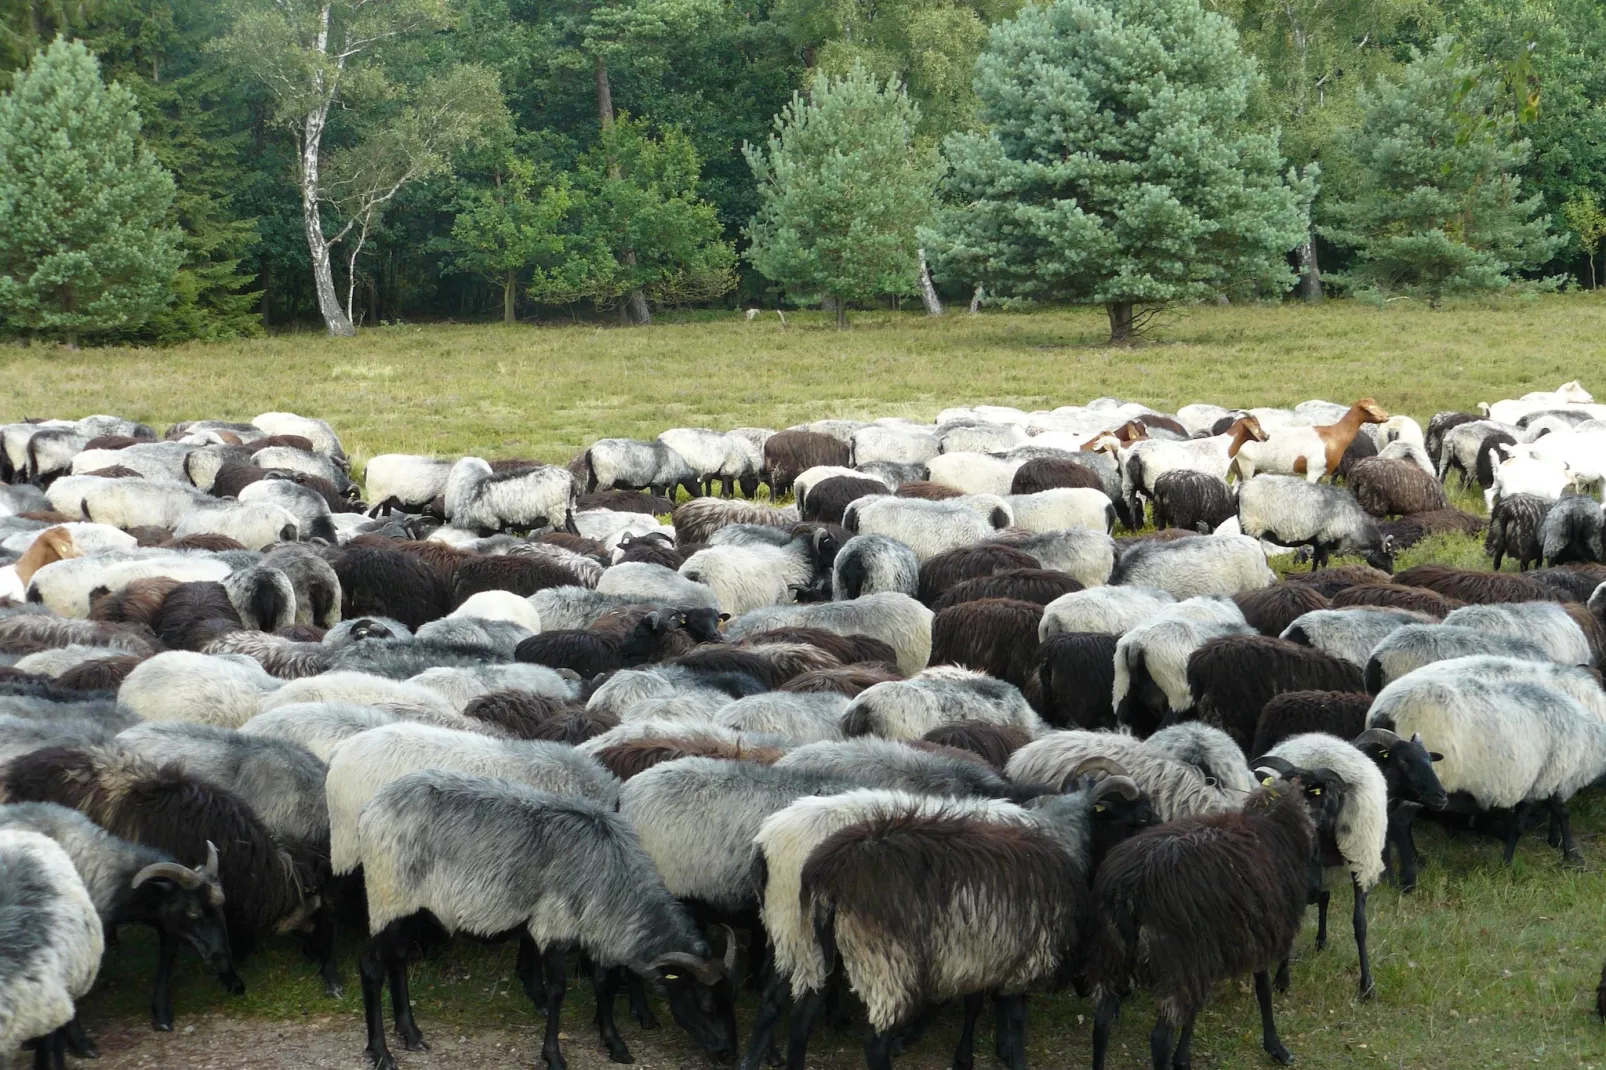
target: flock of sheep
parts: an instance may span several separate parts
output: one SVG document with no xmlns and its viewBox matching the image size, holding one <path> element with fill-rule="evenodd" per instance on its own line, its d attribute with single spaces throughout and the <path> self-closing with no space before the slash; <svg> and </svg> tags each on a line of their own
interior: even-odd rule
<svg viewBox="0 0 1606 1070">
<path fill-rule="evenodd" d="M 172 1029 L 171 968 L 192 952 L 232 992 L 244 989 L 234 967 L 268 940 L 298 936 L 332 996 L 342 992 L 338 933 L 366 927 L 358 966 L 371 1061 L 392 1069 L 382 1000 L 407 1051 L 426 1047 L 408 995 L 408 960 L 460 934 L 517 940 L 516 978 L 546 1019 L 542 1058 L 561 1070 L 560 1011 L 571 967 L 594 983 L 600 1041 L 614 1061 L 631 1061 L 613 1014 L 620 989 L 643 1029 L 655 1024 L 652 994 L 712 1059 L 803 1068 L 812 1026 L 846 992 L 864 1008 L 867 1066 L 886 1070 L 938 1004 L 964 1015 L 955 1067 L 972 1067 L 975 1025 L 990 1000 L 999 1060 L 1023 1070 L 1028 993 L 1068 983 L 1093 1000 L 1093 1066 L 1104 1067 L 1112 1019 L 1138 986 L 1157 999 L 1153 1068 L 1188 1067 L 1194 1020 L 1216 981 L 1252 973 L 1267 1053 L 1289 1063 L 1272 1011 L 1307 904 L 1317 904 L 1322 948 L 1331 891 L 1349 885 L 1360 998 L 1372 997 L 1365 898 L 1386 872 L 1409 891 L 1418 867 L 1412 824 L 1421 814 L 1499 837 L 1506 861 L 1536 822 L 1574 859 L 1567 801 L 1606 775 L 1606 593 L 1599 492 L 1606 481 L 1606 409 L 1572 384 L 1419 424 L 1366 400 L 1247 411 L 1192 404 L 1171 415 L 1110 399 L 1038 413 L 991 406 L 946 410 L 933 422 L 828 420 L 780 431 L 673 429 L 652 442 L 604 438 L 564 465 L 387 455 L 369 461 L 361 492 L 331 427 L 290 413 L 153 428 L 109 416 L 0 425 L 0 976 L 0 1058 L 32 1044 L 39 1068 L 95 1052 L 74 1014 L 118 925 L 149 925 L 160 941 L 151 1022 Z M 1394 552 L 1435 533 L 1487 528 L 1489 553 L 1519 559 L 1521 574 L 1421 565 L 1392 574 Z M 1452 508 L 1442 484 L 1452 474 L 1488 489 L 1489 519 Z M 743 980 L 759 994 L 755 1021 L 741 1044 L 734 1009 Z M 1308 554 L 1310 567 L 1279 579 L 1268 560 Z"/>
</svg>

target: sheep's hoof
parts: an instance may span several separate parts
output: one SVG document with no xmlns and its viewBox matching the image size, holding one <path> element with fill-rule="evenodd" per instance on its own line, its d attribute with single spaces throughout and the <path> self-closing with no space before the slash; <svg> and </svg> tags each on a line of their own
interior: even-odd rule
<svg viewBox="0 0 1606 1070">
<path fill-rule="evenodd" d="M 633 1014 L 639 1027 L 644 1030 L 654 1030 L 659 1028 L 660 1023 L 649 1008 L 643 1007 L 639 1013 Z"/>
<path fill-rule="evenodd" d="M 165 1021 L 153 1021 L 152 1025 L 153 1031 L 164 1032 L 173 1032 L 173 1025 L 170 1019 Z"/>
<path fill-rule="evenodd" d="M 1278 1063 L 1285 1066 L 1294 1063 L 1294 1056 L 1279 1042 L 1272 1045 L 1266 1046 L 1266 1050 L 1271 1057 Z"/>
<path fill-rule="evenodd" d="M 1360 986 L 1358 993 L 1358 999 L 1364 1002 L 1373 1000 L 1376 995 L 1376 989 L 1375 984 L 1369 979 Z"/>
<path fill-rule="evenodd" d="M 336 999 L 343 999 L 344 995 L 343 984 L 337 979 L 325 979 L 324 990 L 327 998 Z"/>
<path fill-rule="evenodd" d="M 1565 867 L 1578 869 L 1587 869 L 1588 865 L 1582 853 L 1575 848 L 1564 852 L 1562 862 Z"/>
<path fill-rule="evenodd" d="M 382 1049 L 377 1052 L 371 1048 L 367 1048 L 366 1053 L 375 1070 L 398 1070 L 397 1064 L 392 1054 L 387 1050 Z"/>
<path fill-rule="evenodd" d="M 416 1028 L 406 1032 L 397 1031 L 407 1051 L 420 1052 L 429 1050 L 429 1046 L 423 1038 L 421 1033 Z"/>
<path fill-rule="evenodd" d="M 1277 992 L 1282 994 L 1286 994 L 1290 985 L 1290 977 L 1288 965 L 1285 961 L 1284 963 L 1280 964 L 1274 980 L 1274 986 Z"/>
</svg>

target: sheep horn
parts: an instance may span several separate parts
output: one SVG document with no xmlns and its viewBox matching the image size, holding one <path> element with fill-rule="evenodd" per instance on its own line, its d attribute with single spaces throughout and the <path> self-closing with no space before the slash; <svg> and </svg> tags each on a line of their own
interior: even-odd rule
<svg viewBox="0 0 1606 1070">
<path fill-rule="evenodd" d="M 208 839 L 207 844 L 208 854 L 205 864 L 201 871 L 203 875 L 214 880 L 219 879 L 219 855 L 218 850 L 213 842 Z"/>
<path fill-rule="evenodd" d="M 176 862 L 156 862 L 143 868 L 132 878 L 131 887 L 137 889 L 148 880 L 157 879 L 171 879 L 187 890 L 195 890 L 203 884 L 203 877 L 195 871 Z"/>
<path fill-rule="evenodd" d="M 1129 771 L 1113 759 L 1102 756 L 1096 756 L 1085 759 L 1074 768 L 1065 781 L 1071 782 L 1085 775 L 1095 772 L 1103 772 L 1110 776 L 1129 776 Z"/>
<path fill-rule="evenodd" d="M 737 936 L 732 927 L 727 924 L 722 924 L 718 927 L 724 930 L 726 937 L 726 949 L 722 960 L 723 970 L 726 976 L 733 976 L 736 968 L 737 944 Z"/>
<path fill-rule="evenodd" d="M 1251 767 L 1257 774 L 1263 769 L 1271 770 L 1278 776 L 1285 778 L 1290 778 L 1300 770 L 1295 766 L 1283 758 L 1267 755 L 1256 759 L 1251 763 Z M 1264 778 L 1261 783 L 1265 783 L 1268 778 Z"/>
<path fill-rule="evenodd" d="M 1142 795 L 1141 790 L 1135 781 L 1129 776 L 1116 774 L 1108 776 L 1098 783 L 1092 791 L 1092 797 L 1095 802 L 1108 795 L 1118 794 L 1129 801 L 1134 801 Z"/>
<path fill-rule="evenodd" d="M 1368 729 L 1352 740 L 1352 745 L 1358 748 L 1373 744 L 1387 748 L 1396 745 L 1401 742 L 1401 738 L 1395 733 L 1387 729 L 1373 727 Z"/>
<path fill-rule="evenodd" d="M 707 985 L 716 984 L 724 975 L 717 962 L 705 959 L 683 952 L 670 952 L 661 956 L 651 964 L 651 969 L 678 968 L 693 974 L 700 983 Z"/>
</svg>

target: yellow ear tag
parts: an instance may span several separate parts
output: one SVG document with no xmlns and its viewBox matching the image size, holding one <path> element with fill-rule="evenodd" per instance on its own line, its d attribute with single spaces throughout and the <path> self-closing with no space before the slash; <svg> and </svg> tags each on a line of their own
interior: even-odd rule
<svg viewBox="0 0 1606 1070">
<path fill-rule="evenodd" d="M 1100 803 L 1095 805 L 1095 812 L 1104 812 L 1106 808 L 1105 804 Z"/>
<path fill-rule="evenodd" d="M 1318 788 L 1311 789 L 1311 794 L 1314 796 L 1318 796 L 1322 794 L 1322 789 Z"/>
<path fill-rule="evenodd" d="M 664 977 L 665 980 L 678 980 L 678 975 L 672 974 L 665 974 Z"/>
<path fill-rule="evenodd" d="M 1264 777 L 1261 783 L 1265 787 L 1270 787 L 1275 779 L 1274 776 L 1269 775 Z"/>
<path fill-rule="evenodd" d="M 1385 760 L 1389 757 L 1389 753 L 1386 749 L 1385 751 L 1381 752 L 1380 757 Z"/>
</svg>

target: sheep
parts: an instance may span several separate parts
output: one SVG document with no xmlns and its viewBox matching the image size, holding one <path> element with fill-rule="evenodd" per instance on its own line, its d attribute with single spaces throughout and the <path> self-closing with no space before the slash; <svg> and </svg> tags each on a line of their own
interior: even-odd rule
<svg viewBox="0 0 1606 1070">
<path fill-rule="evenodd" d="M 684 546 L 708 542 L 715 532 L 727 526 L 737 524 L 754 524 L 779 528 L 789 528 L 799 521 L 796 507 L 776 508 L 753 502 L 743 502 L 704 498 L 681 503 L 673 513 L 674 532 L 677 545 Z"/>
<path fill-rule="evenodd" d="M 450 592 L 438 573 L 416 555 L 376 547 L 350 546 L 332 555 L 329 561 L 336 575 L 341 593 L 340 613 L 343 618 L 378 616 L 394 618 L 411 630 L 445 615 L 450 611 Z"/>
<path fill-rule="evenodd" d="M 1063 633 L 1096 633 L 1118 636 L 1149 620 L 1177 601 L 1165 591 L 1135 586 L 1100 587 L 1063 595 L 1046 605 L 1039 630 L 1039 641 L 1046 641 L 1052 636 Z"/>
<path fill-rule="evenodd" d="M 1430 590 L 1389 583 L 1359 584 L 1340 591 L 1334 595 L 1331 604 L 1333 609 L 1341 609 L 1366 606 L 1407 610 L 1440 620 L 1452 610 L 1462 604 L 1458 600 L 1448 599 Z"/>
<path fill-rule="evenodd" d="M 804 520 L 836 524 L 841 522 L 844 510 L 851 502 L 867 495 L 887 493 L 888 487 L 882 480 L 845 476 L 833 476 L 810 486 L 805 492 L 802 477 L 798 481 L 801 515 Z"/>
<path fill-rule="evenodd" d="M 314 892 L 323 864 L 288 855 L 251 808 L 235 794 L 189 772 L 177 763 L 158 765 L 133 754 L 107 748 L 67 749 L 56 747 L 22 755 L 0 770 L 0 802 L 53 802 L 77 810 L 113 835 L 166 852 L 181 864 L 212 869 L 228 895 L 222 903 L 230 950 L 236 962 L 250 955 L 260 934 L 300 926 L 318 904 Z"/>
<path fill-rule="evenodd" d="M 919 599 L 929 605 L 950 588 L 963 581 L 988 576 L 1005 571 L 1035 568 L 1037 560 L 1023 551 L 997 544 L 976 544 L 942 552 L 926 559 L 919 565 Z"/>
<path fill-rule="evenodd" d="M 139 525 L 173 529 L 191 508 L 209 500 L 202 493 L 188 486 L 138 479 L 110 479 L 92 476 L 63 477 L 52 484 L 47 493 L 52 508 L 62 513 L 128 530 Z"/>
<path fill-rule="evenodd" d="M 1013 1065 L 1024 1062 L 1024 998 L 1013 993 L 1031 983 L 1054 975 L 1079 949 L 1086 913 L 1085 900 L 1092 872 L 1109 845 L 1152 822 L 1148 807 L 1126 777 L 1113 777 L 1029 809 L 933 807 L 919 799 L 891 798 L 878 805 L 848 797 L 859 821 L 823 838 L 808 854 L 797 875 L 797 908 L 783 898 L 781 908 L 804 914 L 789 927 L 807 932 L 810 914 L 817 939 L 829 947 L 851 986 L 864 996 L 873 1035 L 865 1044 L 869 1066 L 890 1067 L 894 1029 L 907 1025 L 927 1003 L 965 996 L 966 1015 L 955 1064 L 971 1065 L 974 1027 L 984 992 L 1001 990 L 999 1053 Z M 793 1014 L 807 1020 L 820 999 L 817 988 Z"/>
<path fill-rule="evenodd" d="M 0 963 L 0 1052 L 8 1058 L 27 1040 L 38 1040 L 35 1066 L 63 1066 L 67 1034 L 77 1016 L 76 1004 L 95 983 L 104 950 L 104 935 L 94 905 L 68 854 L 53 839 L 23 828 L 0 828 L 0 943 L 7 951 Z"/>
<path fill-rule="evenodd" d="M 895 592 L 913 597 L 918 594 L 920 564 L 913 551 L 895 539 L 884 535 L 867 534 L 854 536 L 844 543 L 832 564 L 832 597 L 836 600 L 849 600 L 880 592 Z"/>
<path fill-rule="evenodd" d="M 1330 603 L 1320 592 L 1304 585 L 1283 583 L 1235 595 L 1234 600 L 1249 625 L 1263 636 L 1279 636 L 1297 619 L 1305 613 L 1328 608 Z"/>
<path fill-rule="evenodd" d="M 293 592 L 295 623 L 313 625 L 327 629 L 340 622 L 343 596 L 338 575 L 330 563 L 308 546 L 280 545 L 272 548 L 263 556 L 261 564 L 267 568 L 278 570 L 288 578 Z"/>
<path fill-rule="evenodd" d="M 819 742 L 795 747 L 776 762 L 776 769 L 833 776 L 843 783 L 930 795 L 1020 799 L 1036 792 L 1011 784 L 976 756 L 965 752 L 908 741 L 864 738 Z"/>
<path fill-rule="evenodd" d="M 1394 582 L 1410 586 L 1427 588 L 1446 597 L 1459 599 L 1464 602 L 1485 604 L 1501 602 L 1560 601 L 1562 597 L 1544 584 L 1521 576 L 1462 569 L 1436 564 L 1421 564 L 1403 571 L 1394 576 Z"/>
<path fill-rule="evenodd" d="M 943 551 L 975 543 L 1008 526 L 1012 517 L 1002 501 L 984 515 L 958 500 L 930 501 L 889 496 L 872 496 L 858 499 L 849 505 L 844 515 L 843 526 L 852 534 L 881 534 L 905 543 L 921 562 Z"/>
<path fill-rule="evenodd" d="M 1275 695 L 1265 703 L 1260 713 L 1248 753 L 1263 756 L 1287 738 L 1307 733 L 1324 733 L 1344 739 L 1353 739 L 1363 733 L 1372 695 L 1362 692 L 1313 690 L 1309 691 L 1285 691 Z"/>
<path fill-rule="evenodd" d="M 1115 635 L 1084 632 L 1058 632 L 1042 640 L 1035 653 L 1033 676 L 1026 690 L 1029 697 L 1035 688 L 1037 699 L 1035 705 L 1045 722 L 1057 728 L 1113 729 L 1116 725 L 1113 701 L 1115 649 L 1118 641 Z"/>
<path fill-rule="evenodd" d="M 1248 482 L 1257 471 L 1288 476 L 1304 475 L 1307 481 L 1313 483 L 1334 472 L 1363 424 L 1385 423 L 1390 417 L 1371 398 L 1364 398 L 1353 404 L 1337 422 L 1327 425 L 1277 428 L 1262 442 L 1245 442 L 1234 458 L 1232 467 L 1242 482 Z"/>
<path fill-rule="evenodd" d="M 1330 553 L 1364 555 L 1366 563 L 1387 573 L 1393 570 L 1392 546 L 1379 531 L 1375 521 L 1363 511 L 1355 499 L 1347 493 L 1288 476 L 1267 476 L 1243 481 L 1239 488 L 1239 520 L 1245 535 L 1267 538 L 1284 546 L 1308 545 L 1312 547 L 1312 571 L 1326 566 Z"/>
<path fill-rule="evenodd" d="M 1213 813 L 1237 809 L 1254 781 L 1241 751 L 1225 733 L 1201 724 L 1188 724 L 1166 729 L 1144 742 L 1123 733 L 1072 730 L 1048 733 L 1014 752 L 1004 774 L 1014 783 L 1061 787 L 1090 759 L 1101 758 L 1113 761 L 1129 774 L 1148 798 L 1159 820 L 1169 822 L 1188 815 Z"/>
<path fill-rule="evenodd" d="M 726 628 L 726 637 L 733 642 L 750 634 L 787 626 L 811 627 L 842 635 L 862 634 L 884 641 L 896 651 L 898 669 L 907 674 L 917 673 L 929 663 L 933 613 L 910 596 L 895 592 L 880 592 L 861 596 L 851 601 L 804 605 L 770 606 L 752 611 L 732 620 Z"/>
<path fill-rule="evenodd" d="M 1188 682 L 1187 667 L 1191 654 L 1210 639 L 1226 635 L 1245 635 L 1253 633 L 1234 603 L 1227 599 L 1195 598 L 1174 605 L 1121 635 L 1116 643 L 1112 697 L 1117 723 L 1145 736 L 1195 704 Z"/>
<path fill-rule="evenodd" d="M 656 439 L 678 455 L 692 472 L 694 479 L 699 482 L 703 493 L 711 493 L 714 479 L 721 480 L 724 498 L 731 498 L 736 484 L 740 481 L 744 496 L 752 498 L 756 492 L 758 477 L 756 458 L 751 456 L 749 443 L 740 437 L 703 428 L 675 428 L 661 433 Z"/>
<path fill-rule="evenodd" d="M 377 516 L 397 510 L 408 511 L 422 511 L 444 493 L 453 462 L 426 456 L 401 454 L 382 454 L 369 459 L 364 474 L 365 491 L 371 505 L 370 516 Z"/>
<path fill-rule="evenodd" d="M 1600 562 L 1603 558 L 1602 540 L 1604 527 L 1601 506 L 1594 498 L 1582 495 L 1566 495 L 1549 508 L 1544 517 L 1540 532 L 1540 540 L 1546 566 L 1573 561 Z"/>
<path fill-rule="evenodd" d="M 40 568 L 28 583 L 28 601 L 41 603 L 52 612 L 65 617 L 87 617 L 91 610 L 91 593 L 100 588 L 115 595 L 136 580 L 154 577 L 168 577 L 178 581 L 218 581 L 233 571 L 227 561 L 215 555 L 142 550 L 135 552 L 117 552 L 59 560 Z"/>
<path fill-rule="evenodd" d="M 922 464 L 907 464 L 888 461 L 872 461 L 855 467 L 855 471 L 863 477 L 881 481 L 896 492 L 903 488 L 927 480 L 929 475 L 928 465 Z"/>
<path fill-rule="evenodd" d="M 590 800 L 557 795 L 503 780 L 429 769 L 405 777 L 383 790 L 361 817 L 362 856 L 372 936 L 361 958 L 369 1057 L 380 1067 L 396 1066 L 385 1044 L 380 999 L 387 980 L 392 992 L 397 1031 L 411 1051 L 425 1046 L 411 1013 L 406 982 L 406 957 L 420 917 L 431 917 L 450 934 L 460 930 L 491 938 L 519 929 L 520 949 L 518 972 L 532 998 L 543 977 L 547 1027 L 542 1053 L 550 1068 L 565 1066 L 559 1043 L 565 963 L 570 947 L 578 947 L 594 965 L 599 1033 L 615 1062 L 632 1059 L 613 1022 L 613 968 L 624 966 L 667 992 L 674 1018 L 716 1058 L 735 1052 L 735 1026 L 729 978 L 735 951 L 729 932 L 725 960 L 714 959 L 686 909 L 668 895 L 627 823 Z M 521 845 L 515 852 L 499 849 L 508 842 Z"/>
<path fill-rule="evenodd" d="M 896 426 L 874 424 L 855 430 L 849 441 L 854 465 L 882 461 L 909 464 L 925 464 L 935 459 L 942 450 L 937 436 L 930 427 L 908 425 Z"/>
<path fill-rule="evenodd" d="M 1510 555 L 1518 560 L 1520 571 L 1527 571 L 1530 563 L 1540 564 L 1543 557 L 1542 531 L 1552 502 L 1536 495 L 1519 493 L 1503 497 L 1495 503 L 1491 513 L 1483 551 L 1492 557 L 1494 570 L 1499 572 L 1504 557 Z"/>
<path fill-rule="evenodd" d="M 1031 741 L 1032 735 L 1019 726 L 989 724 L 984 722 L 970 721 L 946 724 L 931 730 L 922 737 L 921 742 L 974 754 L 980 757 L 993 769 L 1001 772 L 1012 754 Z"/>
<path fill-rule="evenodd" d="M 843 733 L 850 737 L 872 735 L 893 739 L 916 739 L 943 723 L 970 720 L 1016 725 L 1034 733 L 1042 727 L 1040 719 L 1013 684 L 977 672 L 953 666 L 940 665 L 924 670 L 907 680 L 877 684 L 854 698 L 842 718 Z"/>
<path fill-rule="evenodd" d="M 875 684 L 902 679 L 902 675 L 888 663 L 857 663 L 845 665 L 839 668 L 819 670 L 802 674 L 783 684 L 777 691 L 796 693 L 836 693 L 851 698 L 856 696 Z"/>
<path fill-rule="evenodd" d="M 252 718 L 237 730 L 241 736 L 255 736 L 280 740 L 300 745 L 325 765 L 337 744 L 361 732 L 396 722 L 398 717 L 379 708 L 336 702 L 299 702 L 277 706 Z"/>
<path fill-rule="evenodd" d="M 1184 468 L 1176 468 L 1164 472 L 1153 481 L 1154 524 L 1156 528 L 1174 527 L 1208 534 L 1236 512 L 1236 500 L 1226 482 L 1212 474 Z"/>
<path fill-rule="evenodd" d="M 1082 529 L 1069 529 L 1060 531 L 1032 534 L 1012 531 L 993 537 L 992 543 L 1009 546 L 1028 554 L 1036 559 L 1038 567 L 1064 573 L 1085 587 L 1099 586 L 1108 582 L 1115 563 L 1116 543 L 1108 534 Z"/>
<path fill-rule="evenodd" d="M 1360 607 L 1347 609 L 1317 610 L 1303 615 L 1290 624 L 1280 637 L 1318 650 L 1365 668 L 1374 648 L 1393 632 L 1410 625 L 1437 623 L 1426 615 L 1403 609 Z"/>
<path fill-rule="evenodd" d="M 298 538 L 302 540 L 321 539 L 333 545 L 337 539 L 330 508 L 324 497 L 311 487 L 270 474 L 267 478 L 252 483 L 241 490 L 237 497 L 240 502 L 274 504 L 284 509 L 297 519 L 298 526 Z"/>
<path fill-rule="evenodd" d="M 12 654 L 22 654 L 74 644 L 110 647 L 126 653 L 147 656 L 159 650 L 161 645 L 149 628 L 139 625 L 64 619 L 47 614 L 29 613 L 0 618 L 0 651 Z"/>
<path fill-rule="evenodd" d="M 284 682 L 261 702 L 261 711 L 266 712 L 285 705 L 312 702 L 336 702 L 375 707 L 408 720 L 473 731 L 484 727 L 466 719 L 445 695 L 436 690 L 414 683 L 354 671 L 329 671 L 315 676 Z"/>
<path fill-rule="evenodd" d="M 1027 432 L 1019 424 L 975 421 L 950 422 L 939 419 L 936 435 L 941 452 L 994 452 L 1008 449 L 1026 442 L 1028 438 Z"/>
<path fill-rule="evenodd" d="M 1442 671 L 1407 675 L 1380 691 L 1368 715 L 1368 727 L 1386 728 L 1402 736 L 1418 735 L 1444 757 L 1436 770 L 1453 808 L 1513 809 L 1503 861 L 1510 864 L 1528 814 L 1535 805 L 1545 804 L 1559 829 L 1560 846 L 1567 862 L 1582 860 L 1571 833 L 1566 801 L 1606 772 L 1606 723 L 1562 690 L 1531 679 L 1489 679 L 1474 671 L 1452 674 Z"/>
<path fill-rule="evenodd" d="M 36 431 L 28 440 L 26 451 L 26 475 L 29 482 L 38 485 L 47 485 L 54 477 L 71 471 L 73 459 L 87 447 L 90 437 L 73 428 L 47 428 Z"/>
<path fill-rule="evenodd" d="M 1594 401 L 1578 380 L 1563 383 L 1556 391 L 1538 391 L 1529 393 L 1516 400 L 1507 399 L 1493 403 L 1479 403 L 1478 407 L 1481 412 L 1492 418 L 1514 420 L 1526 414 L 1541 411 L 1547 408 L 1589 404 Z"/>
<path fill-rule="evenodd" d="M 1562 606 L 1552 602 L 1533 602 L 1466 606 L 1455 610 L 1444 618 L 1444 625 L 1471 628 L 1490 634 L 1528 641 L 1540 647 L 1550 659 L 1562 664 L 1591 665 L 1593 660 L 1588 642 L 1579 624 L 1570 617 Z"/>
<path fill-rule="evenodd" d="M 810 531 L 802 530 L 783 546 L 713 545 L 690 556 L 678 571 L 683 580 L 707 586 L 721 612 L 737 615 L 769 605 L 795 600 L 797 593 L 818 589 L 825 581 L 840 544 L 829 528 L 820 527 Z"/>
<path fill-rule="evenodd" d="M 485 535 L 506 530 L 525 531 L 540 527 L 553 527 L 579 534 L 575 526 L 575 502 L 578 492 L 574 479 L 565 469 L 548 465 L 521 467 L 498 473 L 483 458 L 465 457 L 456 462 L 451 469 L 444 494 L 447 518 L 450 523 Z"/>
<path fill-rule="evenodd" d="M 1380 449 L 1377 456 L 1378 460 L 1392 460 L 1408 462 L 1428 476 L 1436 478 L 1436 465 L 1422 444 L 1404 439 L 1398 439 L 1389 443 Z M 1405 419 L 1399 416 L 1392 419 Z"/>
<path fill-rule="evenodd" d="M 1022 568 L 1003 571 L 959 582 L 949 587 L 932 600 L 931 609 L 938 611 L 963 603 L 988 598 L 1009 598 L 1044 606 L 1065 594 L 1081 590 L 1083 586 L 1073 578 L 1059 571 L 1036 568 Z"/>
<path fill-rule="evenodd" d="M 1247 752 L 1250 746 L 1265 703 L 1280 692 L 1312 690 L 1362 692 L 1362 671 L 1350 662 L 1285 639 L 1256 635 L 1223 637 L 1207 641 L 1192 653 L 1187 664 L 1187 683 L 1201 719 L 1226 731 Z"/>
<path fill-rule="evenodd" d="M 1092 469 L 1068 456 L 1055 457 L 1036 457 L 1026 461 L 1014 470 L 1008 491 L 1009 495 L 1023 495 L 1062 487 L 1106 489 L 1106 485 Z"/>
<path fill-rule="evenodd" d="M 179 721 L 236 728 L 260 712 L 265 696 L 279 688 L 282 682 L 268 675 L 256 661 L 239 654 L 207 655 L 186 651 L 168 651 L 146 659 L 129 674 L 118 691 L 118 704 L 140 719 L 155 721 Z"/>
<path fill-rule="evenodd" d="M 1243 535 L 1185 536 L 1169 541 L 1147 541 L 1131 546 L 1122 553 L 1110 577 L 1110 583 L 1160 589 L 1180 599 L 1204 595 L 1232 596 L 1242 591 L 1271 585 L 1275 580 L 1258 539 Z"/>
<path fill-rule="evenodd" d="M 721 709 L 714 720 L 717 725 L 739 732 L 776 735 L 803 743 L 841 739 L 840 720 L 848 705 L 847 697 L 831 692 L 803 693 L 771 692 L 737 700 Z"/>
<path fill-rule="evenodd" d="M 336 745 L 330 756 L 325 784 L 329 822 L 329 861 L 335 876 L 348 874 L 361 864 L 359 813 L 381 788 L 412 772 L 431 768 L 514 780 L 539 790 L 587 798 L 612 809 L 618 801 L 618 782 L 595 759 L 568 746 L 540 741 L 502 740 L 425 724 L 395 722 L 355 735 Z"/>
<path fill-rule="evenodd" d="M 1008 598 L 986 598 L 946 607 L 935 614 L 932 629 L 932 661 L 936 664 L 953 664 L 987 673 L 1024 689 L 1035 665 L 1035 641 L 1042 613 L 1040 605 Z"/>
<path fill-rule="evenodd" d="M 254 418 L 251 425 L 268 436 L 298 436 L 307 440 L 310 449 L 326 455 L 338 464 L 344 466 L 346 457 L 340 441 L 328 423 L 320 419 L 305 417 L 290 412 L 272 412 L 261 414 Z"/>
<path fill-rule="evenodd" d="M 1370 459 L 1358 463 L 1347 476 L 1347 485 L 1364 511 L 1375 517 L 1417 513 L 1450 508 L 1450 503 L 1438 481 L 1411 462 L 1399 460 Z"/>
<path fill-rule="evenodd" d="M 981 453 L 953 452 L 931 459 L 928 463 L 929 479 L 933 483 L 953 489 L 965 494 L 987 494 L 1001 496 L 1008 494 L 1016 471 L 1022 461 Z"/>
<path fill-rule="evenodd" d="M 1078 529 L 1107 533 L 1113 530 L 1117 513 L 1110 499 L 1102 490 L 1087 488 L 1057 488 L 1026 495 L 1010 495 L 1006 500 L 1014 516 L 1013 527 L 1036 533 Z"/>
<path fill-rule="evenodd" d="M 11 486 L 0 486 L 0 516 L 14 516 L 21 513 L 39 511 L 49 507 L 49 502 L 42 489 L 26 484 Z"/>
<path fill-rule="evenodd" d="M 1214 981 L 1250 970 L 1262 1019 L 1262 1047 L 1280 1064 L 1293 1062 L 1275 1031 L 1269 970 L 1288 957 L 1306 907 L 1308 869 L 1323 823 L 1313 821 L 1305 799 L 1326 791 L 1327 779 L 1321 770 L 1292 782 L 1276 781 L 1248 797 L 1242 812 L 1196 816 L 1139 833 L 1110 851 L 1093 880 L 1094 919 L 1086 956 L 1086 973 L 1097 997 L 1093 1043 L 1093 1070 L 1104 1070 L 1110 1027 L 1134 981 L 1144 980 L 1160 998 L 1160 1014 L 1150 1038 L 1154 1067 L 1190 1065 L 1192 1027 Z M 1173 1050 L 1174 1030 L 1181 1027 L 1181 1037 Z"/>
</svg>

